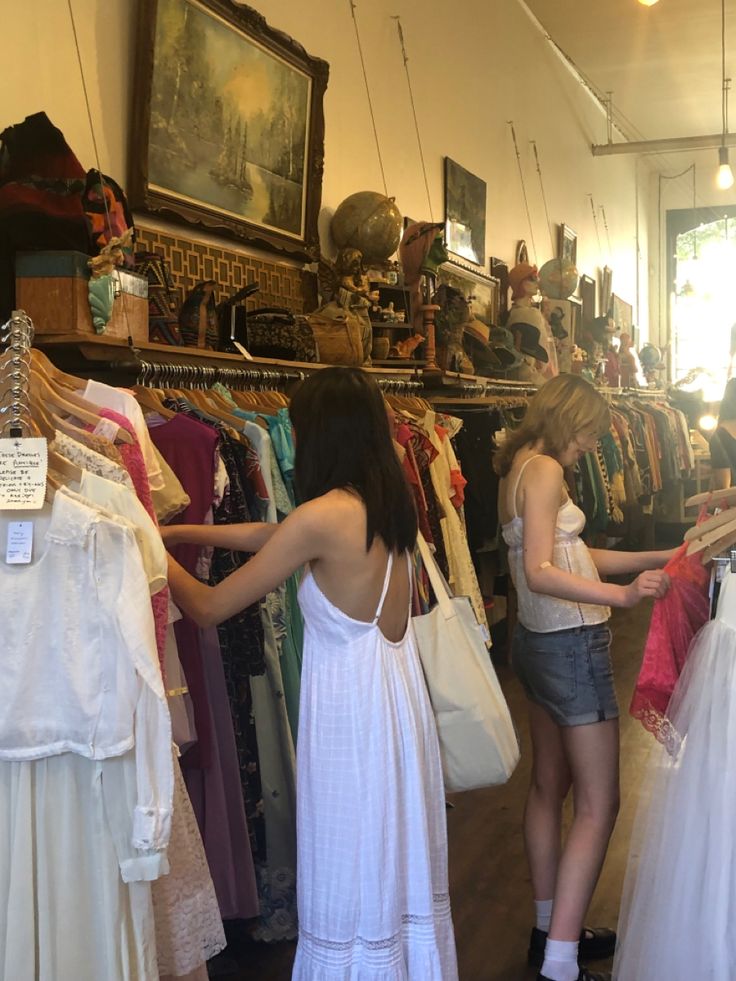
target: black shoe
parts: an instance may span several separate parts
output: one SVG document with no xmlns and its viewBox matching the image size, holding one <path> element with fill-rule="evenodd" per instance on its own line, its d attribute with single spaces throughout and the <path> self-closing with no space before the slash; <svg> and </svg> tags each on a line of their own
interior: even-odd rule
<svg viewBox="0 0 736 981">
<path fill-rule="evenodd" d="M 611 972 L 590 972 L 584 967 L 580 969 L 577 981 L 611 981 L 612 977 Z M 537 977 L 537 981 L 551 981 L 540 973 Z"/>
<path fill-rule="evenodd" d="M 603 959 L 613 956 L 616 942 L 616 933 L 612 930 L 605 928 L 592 928 L 584 927 L 580 937 L 579 946 L 579 957 L 580 961 Z M 535 928 L 531 932 L 528 953 L 528 963 L 533 966 L 541 967 L 543 963 L 546 942 L 548 934 L 544 931 Z"/>
</svg>

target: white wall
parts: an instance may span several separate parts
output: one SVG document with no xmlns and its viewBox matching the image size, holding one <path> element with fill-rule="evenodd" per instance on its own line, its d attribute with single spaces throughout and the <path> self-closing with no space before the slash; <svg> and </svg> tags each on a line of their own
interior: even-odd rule
<svg viewBox="0 0 736 981">
<path fill-rule="evenodd" d="M 629 157 L 592 158 L 589 144 L 606 140 L 605 118 L 599 106 L 553 52 L 517 0 L 358 0 L 356 8 L 390 196 L 394 195 L 401 211 L 418 219 L 430 218 L 394 16 L 401 15 L 424 150 L 434 220 L 443 217 L 443 158 L 446 154 L 487 182 L 487 253 L 511 261 L 519 238 L 532 244 L 508 122 L 515 120 L 539 264 L 553 255 L 530 140 L 538 145 L 551 224 L 565 222 L 577 231 L 579 270 L 595 276 L 603 263 L 613 267 L 613 290 L 636 307 L 638 278 L 640 323 L 646 334 L 647 294 L 646 274 L 649 195 L 646 168 L 639 171 L 641 276 L 637 277 L 636 242 L 636 159 Z M 322 229 L 324 238 L 329 215 L 346 195 L 362 189 L 383 190 L 348 0 L 254 0 L 271 24 L 298 39 L 306 49 L 330 62 L 330 80 L 325 100 L 326 134 Z M 42 108 L 62 130 L 85 167 L 95 163 L 67 7 L 63 0 L 0 0 L 4 37 L 3 89 L 0 98 L 0 127 L 17 121 Z M 110 175 L 125 180 L 130 116 L 135 0 L 72 0 L 102 167 Z M 600 248 L 591 213 L 589 194 L 606 210 L 611 245 L 599 218 Z"/>
</svg>

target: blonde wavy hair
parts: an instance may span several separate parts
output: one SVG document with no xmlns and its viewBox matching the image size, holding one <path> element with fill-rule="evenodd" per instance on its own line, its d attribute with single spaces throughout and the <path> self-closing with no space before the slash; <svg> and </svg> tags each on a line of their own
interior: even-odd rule
<svg viewBox="0 0 736 981">
<path fill-rule="evenodd" d="M 544 453 L 558 459 L 577 435 L 584 433 L 595 433 L 600 437 L 610 429 L 610 411 L 606 401 L 591 383 L 578 375 L 561 374 L 547 382 L 530 400 L 524 419 L 518 428 L 509 432 L 508 437 L 494 455 L 493 466 L 498 476 L 505 477 L 511 469 L 515 455 L 521 448 L 541 440 Z"/>
</svg>

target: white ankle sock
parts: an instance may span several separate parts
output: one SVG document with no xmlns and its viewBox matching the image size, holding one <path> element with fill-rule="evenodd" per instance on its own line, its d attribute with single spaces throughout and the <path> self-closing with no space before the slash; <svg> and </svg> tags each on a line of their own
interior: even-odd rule
<svg viewBox="0 0 736 981">
<path fill-rule="evenodd" d="M 545 950 L 545 958 L 540 973 L 551 981 L 577 981 L 579 974 L 578 959 L 578 942 L 559 941 L 547 939 Z"/>
<path fill-rule="evenodd" d="M 553 904 L 553 899 L 547 900 L 534 900 L 536 920 L 536 928 L 541 931 L 548 932 L 551 920 Z"/>
</svg>

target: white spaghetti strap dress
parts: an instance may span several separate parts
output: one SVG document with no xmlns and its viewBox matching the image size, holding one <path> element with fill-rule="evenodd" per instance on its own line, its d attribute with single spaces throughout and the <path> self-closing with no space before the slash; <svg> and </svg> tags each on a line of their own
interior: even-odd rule
<svg viewBox="0 0 736 981">
<path fill-rule="evenodd" d="M 394 644 L 383 635 L 378 625 L 391 576 L 391 556 L 377 612 L 371 623 L 352 619 L 330 603 L 308 571 L 298 592 L 305 628 L 297 766 L 298 903 L 300 930 L 292 981 L 456 981 L 458 974 L 448 891 L 446 825 L 443 780 L 435 724 L 418 656 L 410 615 L 404 637 Z"/>
</svg>

